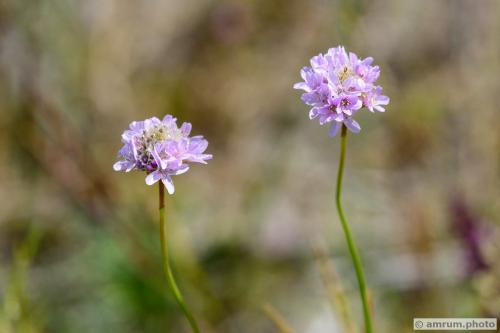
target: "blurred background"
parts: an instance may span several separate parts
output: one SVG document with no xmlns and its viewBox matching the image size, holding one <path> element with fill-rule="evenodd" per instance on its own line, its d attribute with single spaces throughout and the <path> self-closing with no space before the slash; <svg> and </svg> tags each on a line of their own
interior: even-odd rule
<svg viewBox="0 0 500 333">
<path fill-rule="evenodd" d="M 298 333 L 362 332 L 361 310 L 354 273 L 333 202 L 339 140 L 328 138 L 327 129 L 308 119 L 308 109 L 292 86 L 310 57 L 340 44 L 364 57 L 373 56 L 382 69 L 380 81 L 391 101 L 385 114 L 360 113 L 357 118 L 364 130 L 358 135 L 349 135 L 344 190 L 344 207 L 362 254 L 378 332 L 412 332 L 413 317 L 487 317 L 500 316 L 500 142 L 498 101 L 500 90 L 500 2 L 493 0 L 377 0 L 273 0 L 186 0 L 182 1 L 66 0 L 1 0 L 0 11 L 0 332 L 189 332 L 188 327 L 163 281 L 158 232 L 157 187 L 146 187 L 142 173 L 123 174 L 112 171 L 122 132 L 131 121 L 169 113 L 193 124 L 193 133 L 205 135 L 214 158 L 207 166 L 194 166 L 189 173 L 175 178 L 176 194 L 167 198 L 169 234 L 174 270 L 187 301 L 206 332 L 280 332 L 276 326 L 281 320 Z"/>
</svg>

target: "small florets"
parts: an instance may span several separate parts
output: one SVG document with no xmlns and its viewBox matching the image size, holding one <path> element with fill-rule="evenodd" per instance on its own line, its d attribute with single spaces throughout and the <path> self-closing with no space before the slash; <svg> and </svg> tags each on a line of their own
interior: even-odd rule
<svg viewBox="0 0 500 333">
<path fill-rule="evenodd" d="M 309 112 L 310 119 L 318 118 L 321 125 L 332 122 L 329 132 L 331 136 L 335 136 L 341 125 L 345 124 L 350 131 L 357 133 L 361 130 L 359 124 L 351 117 L 364 106 L 371 112 L 375 111 L 385 112 L 384 106 L 389 104 L 389 97 L 382 95 L 382 87 L 375 85 L 380 73 L 379 66 L 372 66 L 373 58 L 369 57 L 361 61 L 355 53 L 347 53 L 343 46 L 327 50 L 326 54 L 320 54 L 311 58 L 311 67 L 304 67 L 301 71 L 301 75 L 304 81 L 295 84 L 293 88 L 304 90 L 301 99 L 313 108 Z"/>
<path fill-rule="evenodd" d="M 170 194 L 174 194 L 174 187 L 171 176 L 185 173 L 189 168 L 189 163 L 193 162 L 206 164 L 206 161 L 211 159 L 212 155 L 204 153 L 209 143 L 201 136 L 190 137 L 191 123 L 185 123 L 179 128 L 176 123 L 176 119 L 168 115 L 161 120 L 155 117 L 141 121 L 135 121 L 130 124 L 129 129 L 122 134 L 122 141 L 124 145 L 119 152 L 120 161 L 116 162 L 113 167 L 115 171 L 124 171 L 139 170 L 147 172 L 146 183 L 151 185 L 161 180 Z"/>
</svg>

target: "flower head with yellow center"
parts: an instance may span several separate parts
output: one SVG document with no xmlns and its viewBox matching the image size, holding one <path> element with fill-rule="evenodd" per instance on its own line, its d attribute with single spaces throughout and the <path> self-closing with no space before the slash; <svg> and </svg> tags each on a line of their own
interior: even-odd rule
<svg viewBox="0 0 500 333">
<path fill-rule="evenodd" d="M 365 107 L 371 112 L 375 110 L 381 112 L 385 111 L 384 105 L 389 104 L 389 97 L 382 95 L 382 87 L 375 84 L 380 74 L 379 66 L 372 66 L 373 58 L 359 59 L 357 55 L 351 52 L 347 53 L 343 46 L 328 49 L 327 54 L 320 54 L 312 58 L 310 62 L 311 66 L 302 68 L 301 75 L 304 82 L 295 83 L 294 88 L 303 90 L 302 99 L 306 104 L 312 107 L 309 114 L 311 119 L 318 118 L 321 125 L 331 122 L 329 133 L 334 137 L 343 123 L 349 130 L 356 133 L 360 131 L 360 126 L 353 118 L 353 114 Z"/>
<path fill-rule="evenodd" d="M 174 117 L 167 115 L 161 120 L 155 117 L 140 121 L 134 121 L 122 135 L 123 146 L 119 152 L 120 161 L 116 162 L 113 167 L 115 171 L 124 171 L 139 170 L 147 172 L 146 183 L 151 185 L 161 180 L 170 194 L 174 194 L 174 187 L 171 176 L 182 174 L 189 170 L 189 162 L 206 164 L 206 161 L 211 159 L 212 155 L 204 153 L 209 143 L 201 136 L 189 136 L 192 127 L 190 123 L 183 123 L 179 129 Z"/>
</svg>

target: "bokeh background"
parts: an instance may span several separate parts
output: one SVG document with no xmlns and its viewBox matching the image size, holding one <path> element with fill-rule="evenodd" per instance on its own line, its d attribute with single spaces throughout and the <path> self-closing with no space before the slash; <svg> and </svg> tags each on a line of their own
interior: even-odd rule
<svg viewBox="0 0 500 333">
<path fill-rule="evenodd" d="M 131 121 L 171 113 L 181 121 L 193 122 L 194 134 L 204 134 L 215 159 L 175 179 L 176 194 L 167 199 L 172 258 L 179 284 L 205 332 L 279 332 L 276 323 L 282 320 L 297 333 L 360 332 L 362 322 L 355 277 L 335 209 L 333 199 L 339 140 L 328 138 L 327 129 L 308 119 L 308 111 L 291 85 L 300 80 L 299 70 L 311 56 L 340 44 L 364 57 L 373 56 L 382 69 L 380 81 L 391 101 L 386 114 L 359 113 L 362 133 L 349 136 L 343 203 L 363 258 L 378 332 L 412 332 L 412 317 L 477 317 L 500 316 L 500 142 L 498 101 L 500 92 L 500 2 L 493 0 L 378 0 L 311 0 L 186 0 L 182 1 L 68 0 L 1 0 L 0 15 L 0 332 L 188 332 L 188 327 L 163 282 L 157 222 L 157 188 L 145 186 L 143 173 L 121 174 L 112 171 L 122 132 Z"/>
</svg>

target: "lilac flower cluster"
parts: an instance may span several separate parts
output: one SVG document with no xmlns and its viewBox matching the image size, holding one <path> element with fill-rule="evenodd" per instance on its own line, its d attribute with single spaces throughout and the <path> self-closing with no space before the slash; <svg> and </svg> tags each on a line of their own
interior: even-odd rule
<svg viewBox="0 0 500 333">
<path fill-rule="evenodd" d="M 193 162 L 206 164 L 206 161 L 211 159 L 212 155 L 204 153 L 209 143 L 201 136 L 189 136 L 192 127 L 190 123 L 185 123 L 179 128 L 176 123 L 176 119 L 168 114 L 161 120 L 155 117 L 141 121 L 135 121 L 130 124 L 129 129 L 124 131 L 122 138 L 123 146 L 119 152 L 120 161 L 116 162 L 113 167 L 115 171 L 121 171 L 142 170 L 148 173 L 145 180 L 147 184 L 151 185 L 161 180 L 170 194 L 174 194 L 174 187 L 171 176 L 187 172 L 189 168 L 188 162 Z"/>
<path fill-rule="evenodd" d="M 304 90 L 301 100 L 312 107 L 309 114 L 310 119 L 318 118 L 321 125 L 332 122 L 329 131 L 330 136 L 335 136 L 343 123 L 349 130 L 357 134 L 361 130 L 360 125 L 351 117 L 358 111 L 364 107 L 372 112 L 375 110 L 381 112 L 385 111 L 384 105 L 389 104 L 389 97 L 382 95 L 382 87 L 375 84 L 380 74 L 379 66 L 372 66 L 373 58 L 359 59 L 357 55 L 351 52 L 347 53 L 343 46 L 329 49 L 325 55 L 321 54 L 310 59 L 311 67 L 305 67 L 300 71 L 304 82 L 296 83 L 293 88 Z"/>
</svg>

